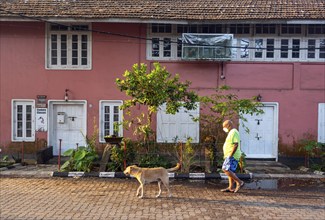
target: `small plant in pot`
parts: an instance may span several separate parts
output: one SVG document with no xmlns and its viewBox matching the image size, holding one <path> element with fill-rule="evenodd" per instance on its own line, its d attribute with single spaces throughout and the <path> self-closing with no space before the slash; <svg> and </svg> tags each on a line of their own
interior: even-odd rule
<svg viewBox="0 0 325 220">
<path fill-rule="evenodd" d="M 113 125 L 113 135 L 105 135 L 104 138 L 106 142 L 106 143 L 115 144 L 120 144 L 123 138 L 124 137 L 117 136 L 119 135 L 119 131 L 121 123 L 117 122 L 114 122 Z"/>
</svg>

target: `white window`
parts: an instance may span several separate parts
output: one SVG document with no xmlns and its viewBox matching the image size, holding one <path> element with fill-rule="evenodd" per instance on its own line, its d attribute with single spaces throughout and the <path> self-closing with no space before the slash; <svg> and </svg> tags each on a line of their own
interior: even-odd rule
<svg viewBox="0 0 325 220">
<path fill-rule="evenodd" d="M 255 60 L 274 59 L 275 57 L 275 39 L 271 38 L 258 38 L 254 40 L 254 56 Z"/>
<path fill-rule="evenodd" d="M 62 25 L 56 24 L 49 24 L 47 30 L 47 60 L 46 64 L 48 69 L 91 69 L 91 36 L 90 25 L 74 25 L 66 24 Z"/>
<path fill-rule="evenodd" d="M 155 38 L 151 38 L 151 40 L 149 44 L 148 43 L 148 47 L 150 51 L 148 54 L 150 59 L 169 60 L 174 59 L 174 60 L 181 56 L 181 41 L 179 41 L 177 37 L 153 37 Z"/>
<path fill-rule="evenodd" d="M 12 141 L 35 141 L 35 101 L 33 100 L 13 100 L 12 103 Z"/>
<path fill-rule="evenodd" d="M 283 60 L 288 59 L 297 59 L 302 58 L 302 54 L 305 53 L 299 48 L 301 48 L 301 44 L 302 40 L 298 38 L 288 39 L 290 38 L 282 38 L 284 39 L 279 39 L 280 45 L 280 54 L 279 58 Z"/>
<path fill-rule="evenodd" d="M 192 138 L 194 144 L 199 142 L 199 122 L 192 119 L 199 117 L 199 104 L 197 104 L 197 110 L 186 111 L 182 109 L 177 113 L 175 115 L 171 114 L 166 114 L 166 105 L 161 106 L 157 114 L 157 142 L 163 142 L 172 143 L 181 141 L 185 143 L 188 138 Z"/>
<path fill-rule="evenodd" d="M 325 143 L 325 103 L 319 103 L 318 110 L 318 142 Z"/>
<path fill-rule="evenodd" d="M 312 60 L 320 60 L 324 61 L 325 57 L 325 38 L 323 39 L 308 39 L 307 42 L 307 48 L 308 46 L 307 55 L 307 59 Z"/>
<path fill-rule="evenodd" d="M 230 33 L 234 34 L 232 49 L 231 60 L 242 61 L 275 61 L 279 62 L 298 61 L 308 62 L 313 61 L 315 62 L 324 61 L 325 57 L 325 39 L 324 37 L 325 25 L 312 25 L 288 24 L 257 24 L 253 25 L 247 24 L 231 24 L 227 25 L 213 24 L 196 24 L 180 25 L 153 24 L 148 26 L 147 59 L 152 60 L 182 60 L 182 33 L 221 33 L 225 34 Z M 304 36 L 303 33 L 308 33 L 308 36 Z M 193 57 L 195 57 L 195 51 L 193 51 Z M 191 60 L 199 60 L 194 58 Z"/>
<path fill-rule="evenodd" d="M 123 136 L 123 129 L 121 124 L 123 119 L 123 117 L 122 119 L 123 113 L 121 109 L 120 111 L 120 106 L 123 104 L 122 101 L 117 101 L 111 100 L 113 101 L 100 101 L 100 127 L 99 138 L 100 142 L 104 142 L 104 136 L 109 135 Z"/>
</svg>

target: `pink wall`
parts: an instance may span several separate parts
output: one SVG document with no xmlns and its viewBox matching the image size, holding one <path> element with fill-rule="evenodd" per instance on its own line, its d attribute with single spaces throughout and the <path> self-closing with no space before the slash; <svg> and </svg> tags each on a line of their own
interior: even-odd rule
<svg viewBox="0 0 325 220">
<path fill-rule="evenodd" d="M 0 93 L 1 98 L 0 121 L 0 144 L 7 145 L 11 139 L 11 99 L 36 99 L 36 95 L 47 95 L 47 99 L 63 100 L 65 89 L 70 89 L 70 99 L 81 100 L 87 100 L 88 104 L 92 104 L 92 108 L 88 108 L 88 133 L 92 132 L 94 117 L 98 118 L 99 107 L 99 100 L 116 99 L 126 99 L 125 95 L 118 91 L 115 84 L 115 79 L 122 76 L 125 70 L 130 69 L 134 63 L 144 62 L 150 65 L 154 62 L 146 61 L 146 44 L 144 40 L 135 39 L 96 33 L 92 34 L 92 69 L 84 71 L 76 70 L 46 70 L 45 65 L 45 24 L 32 22 L 1 22 L 0 49 L 1 64 Z M 279 102 L 279 136 L 282 142 L 290 145 L 308 131 L 317 137 L 317 104 L 325 101 L 325 65 L 320 63 L 255 63 L 225 62 L 223 70 L 219 62 L 165 62 L 160 62 L 170 73 L 179 73 L 182 80 L 188 80 L 192 82 L 192 87 L 201 95 L 211 94 L 217 86 L 227 84 L 241 97 L 246 98 L 262 94 L 262 102 Z M 135 24 L 115 24 L 93 23 L 92 28 L 97 30 L 146 37 L 146 26 Z M 223 80 L 219 78 L 222 70 L 226 78 Z M 46 137 L 46 134 L 37 133 L 38 137 Z"/>
</svg>

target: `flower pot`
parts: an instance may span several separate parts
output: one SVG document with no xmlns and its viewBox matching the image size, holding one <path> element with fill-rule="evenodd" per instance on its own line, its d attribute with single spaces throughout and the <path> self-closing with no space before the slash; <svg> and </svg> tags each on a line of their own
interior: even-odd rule
<svg viewBox="0 0 325 220">
<path fill-rule="evenodd" d="M 106 143 L 113 144 L 120 144 L 123 138 L 124 137 L 104 137 Z"/>
</svg>

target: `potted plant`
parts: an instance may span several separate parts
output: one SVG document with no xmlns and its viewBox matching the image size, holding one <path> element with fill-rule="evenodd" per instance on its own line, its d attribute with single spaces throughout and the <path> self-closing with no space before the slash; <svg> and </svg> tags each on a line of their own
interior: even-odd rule
<svg viewBox="0 0 325 220">
<path fill-rule="evenodd" d="M 119 132 L 120 124 L 119 122 L 114 122 L 113 125 L 113 135 L 108 135 L 104 136 L 105 141 L 106 143 L 115 144 L 120 144 L 123 138 L 118 136 Z"/>
</svg>

